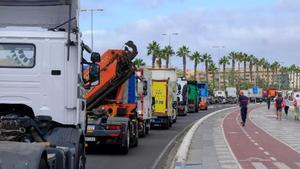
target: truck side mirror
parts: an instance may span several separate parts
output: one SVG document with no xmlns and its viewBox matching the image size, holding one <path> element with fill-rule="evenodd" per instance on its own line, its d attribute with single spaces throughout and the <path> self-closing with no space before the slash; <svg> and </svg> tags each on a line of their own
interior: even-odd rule
<svg viewBox="0 0 300 169">
<path fill-rule="evenodd" d="M 95 52 L 94 51 L 91 55 L 91 59 L 92 63 L 95 63 L 100 62 L 100 54 Z"/>
<path fill-rule="evenodd" d="M 90 65 L 89 76 L 89 78 L 91 86 L 95 86 L 99 84 L 100 80 L 100 66 L 98 64 L 94 64 L 94 63 Z"/>
</svg>

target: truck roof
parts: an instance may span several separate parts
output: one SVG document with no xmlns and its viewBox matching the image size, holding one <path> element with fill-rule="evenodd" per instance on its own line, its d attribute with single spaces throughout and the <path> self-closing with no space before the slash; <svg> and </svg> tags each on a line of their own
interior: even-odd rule
<svg viewBox="0 0 300 169">
<path fill-rule="evenodd" d="M 53 28 L 67 21 L 71 18 L 73 18 L 71 25 L 71 29 L 77 29 L 78 27 L 79 9 L 79 0 L 0 0 L 0 27 L 17 26 L 22 26 L 41 27 L 49 29 Z M 65 27 L 60 27 L 66 29 L 67 24 L 63 26 Z M 72 13 L 69 16 L 69 11 Z"/>
</svg>

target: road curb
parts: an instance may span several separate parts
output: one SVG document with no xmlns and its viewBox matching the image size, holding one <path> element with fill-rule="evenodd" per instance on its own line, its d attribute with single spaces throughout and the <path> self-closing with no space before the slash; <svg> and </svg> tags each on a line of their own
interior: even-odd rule
<svg viewBox="0 0 300 169">
<path fill-rule="evenodd" d="M 205 120 L 214 115 L 220 112 L 228 110 L 238 108 L 236 107 L 229 107 L 231 108 L 227 108 L 216 111 L 209 114 L 208 114 L 200 119 L 192 126 L 184 137 L 182 142 L 177 152 L 172 165 L 171 164 L 171 169 L 183 169 L 186 163 L 189 147 L 190 147 L 192 138 L 198 128 Z"/>
</svg>

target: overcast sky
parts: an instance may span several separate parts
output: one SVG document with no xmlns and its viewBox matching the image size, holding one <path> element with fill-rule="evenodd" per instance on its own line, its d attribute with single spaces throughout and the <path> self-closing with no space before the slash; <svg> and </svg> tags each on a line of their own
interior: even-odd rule
<svg viewBox="0 0 300 169">
<path fill-rule="evenodd" d="M 96 12 L 94 16 L 94 49 L 101 53 L 110 48 L 121 48 L 126 41 L 133 40 L 138 47 L 139 53 L 138 57 L 144 59 L 148 65 L 151 64 L 151 57 L 146 55 L 146 48 L 149 43 L 154 40 L 161 44 L 162 47 L 169 44 L 168 37 L 160 34 L 169 33 L 179 33 L 179 36 L 171 36 L 171 46 L 176 50 L 183 45 L 189 46 L 192 52 L 197 51 L 201 53 L 209 52 L 216 62 L 221 56 L 226 55 L 231 51 L 239 51 L 248 53 L 260 57 L 264 57 L 271 62 L 276 60 L 286 65 L 295 64 L 299 65 L 300 61 L 300 0 L 81 0 L 81 6 L 83 9 L 90 8 L 103 8 L 104 12 Z M 81 30 L 86 43 L 90 44 L 90 13 L 81 13 Z M 181 59 L 174 56 L 171 60 L 171 66 L 182 67 Z M 215 46 L 225 46 L 225 48 L 219 50 L 212 47 Z M 187 67 L 192 68 L 191 62 L 189 62 Z"/>
</svg>

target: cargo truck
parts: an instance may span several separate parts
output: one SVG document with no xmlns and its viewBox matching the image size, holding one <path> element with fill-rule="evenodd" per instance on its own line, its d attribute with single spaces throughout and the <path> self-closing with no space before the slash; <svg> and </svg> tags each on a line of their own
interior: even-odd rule
<svg viewBox="0 0 300 169">
<path fill-rule="evenodd" d="M 197 81 L 188 81 L 187 86 L 187 98 L 188 112 L 191 113 L 197 113 L 199 109 L 199 101 L 198 88 Z"/>
<path fill-rule="evenodd" d="M 197 84 L 198 88 L 198 92 L 199 102 L 199 106 L 198 106 L 200 110 L 208 110 L 208 83 L 199 83 Z"/>
<path fill-rule="evenodd" d="M 147 69 L 146 69 L 141 68 L 136 71 L 137 79 L 136 77 L 137 83 L 137 108 L 139 123 L 139 136 L 143 137 L 144 136 L 148 134 L 150 129 L 150 123 L 152 115 L 153 110 L 151 86 L 152 86 L 152 79 L 151 72 Z"/>
<path fill-rule="evenodd" d="M 85 126 L 86 101 L 82 96 L 85 91 L 83 87 L 82 67 L 89 67 L 89 80 L 85 81 L 91 87 L 99 82 L 99 65 L 95 64 L 100 58 L 99 54 L 95 53 L 90 54 L 92 63 L 87 62 L 83 57 L 85 52 L 91 53 L 90 48 L 81 41 L 81 36 L 78 27 L 79 0 L 53 0 L 49 1 L 33 0 L 22 0 L 14 1 L 0 0 L 0 169 L 84 169 L 86 159 L 84 146 L 85 142 L 84 130 Z"/>
<path fill-rule="evenodd" d="M 136 85 L 135 68 L 132 61 L 137 54 L 137 49 L 135 45 L 132 41 L 128 41 L 125 45 L 124 49 L 110 49 L 101 55 L 101 61 L 97 62 L 97 63 L 101 68 L 100 74 L 101 78 L 100 82 L 96 86 L 89 90 L 85 96 L 87 103 L 87 124 L 86 133 L 87 149 L 89 150 L 98 147 L 97 145 L 112 145 L 119 146 L 121 153 L 126 154 L 128 153 L 130 147 L 136 147 L 138 144 L 138 120 L 136 96 Z"/>
<path fill-rule="evenodd" d="M 178 86 L 177 95 L 177 114 L 180 116 L 186 116 L 187 114 L 187 79 L 183 77 L 181 77 L 177 79 L 177 88 Z"/>
<path fill-rule="evenodd" d="M 176 81 L 177 81 L 176 69 L 169 68 L 167 69 L 159 69 L 147 68 L 151 71 L 152 77 L 152 95 L 154 103 L 153 106 L 154 106 L 154 110 L 152 115 L 151 124 L 152 127 L 162 127 L 167 129 L 172 126 L 172 124 L 176 122 L 177 116 L 176 109 L 177 95 L 176 97 L 177 89 L 177 85 Z"/>
<path fill-rule="evenodd" d="M 226 90 L 226 96 L 227 96 L 226 98 L 228 103 L 233 104 L 237 103 L 238 99 L 237 90 L 235 87 L 227 87 Z"/>
</svg>

